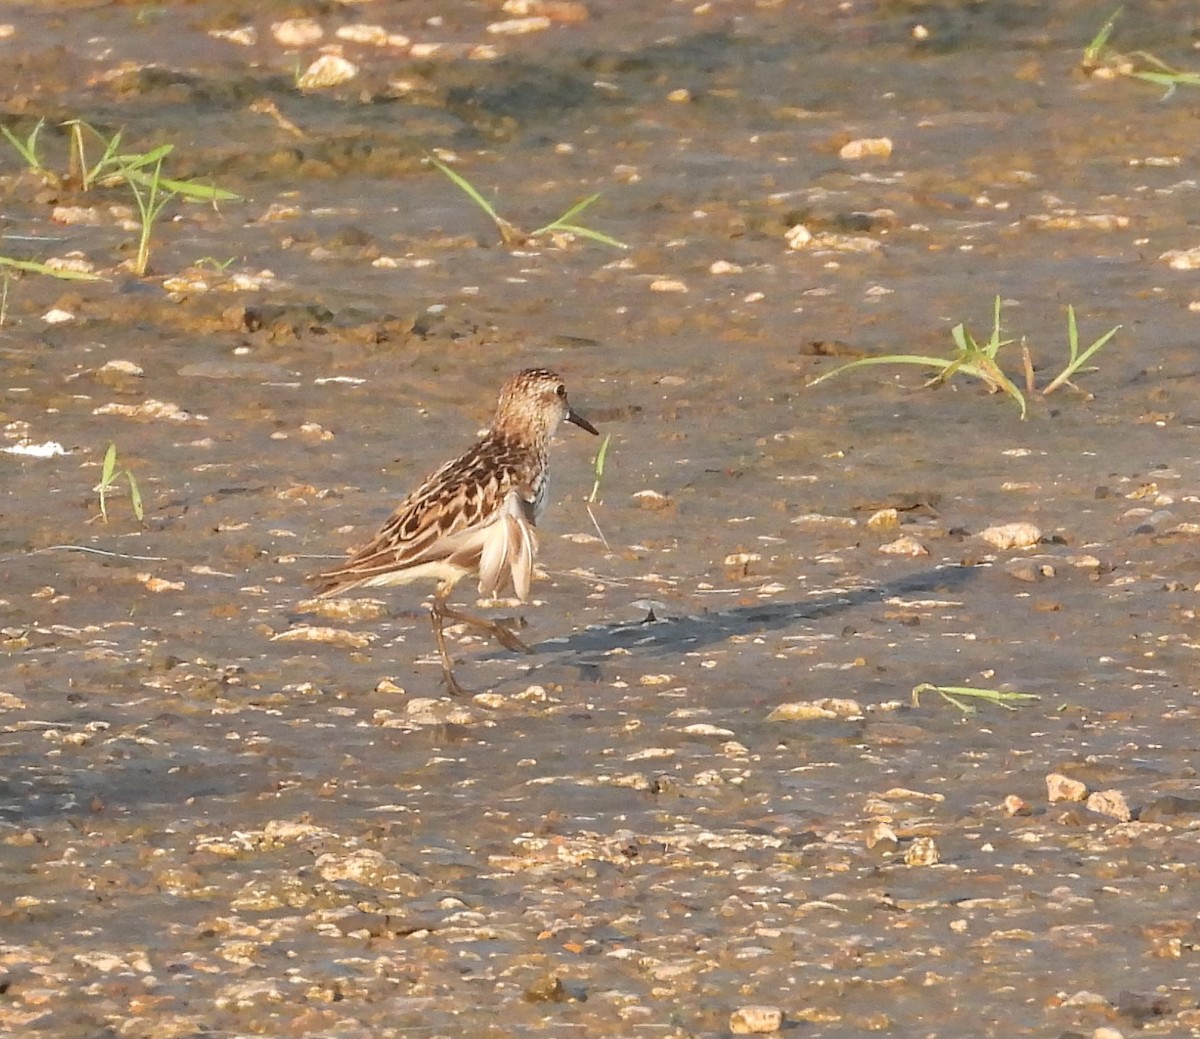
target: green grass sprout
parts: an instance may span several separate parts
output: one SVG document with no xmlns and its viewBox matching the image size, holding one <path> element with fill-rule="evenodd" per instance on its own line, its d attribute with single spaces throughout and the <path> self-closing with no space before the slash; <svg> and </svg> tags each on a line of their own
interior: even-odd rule
<svg viewBox="0 0 1200 1039">
<path fill-rule="evenodd" d="M 1069 360 L 1067 365 L 1047 386 L 1042 392 L 1042 396 L 1047 396 L 1064 384 L 1076 389 L 1072 380 L 1082 368 L 1116 333 L 1122 326 L 1115 326 L 1085 349 L 1081 354 L 1079 350 L 1079 338 L 1075 312 L 1072 305 L 1067 305 Z"/>
<path fill-rule="evenodd" d="M 1042 391 L 1037 388 L 1029 349 L 1022 339 L 1026 393 L 1022 392 L 1000 366 L 998 358 L 1001 349 L 1015 341 L 1001 338 L 1001 298 L 997 296 L 994 303 L 993 326 L 989 339 L 980 345 L 961 322 L 951 330 L 955 348 L 952 356 L 945 358 L 920 355 L 892 354 L 859 359 L 840 366 L 814 379 L 809 385 L 814 386 L 851 369 L 884 364 L 912 364 L 936 369 L 935 375 L 925 382 L 925 387 L 941 385 L 958 372 L 981 380 L 991 392 L 1003 392 L 1019 405 L 1021 419 L 1026 419 L 1028 411 L 1026 394 L 1047 396 L 1064 385 L 1079 390 L 1072 380 L 1080 373 L 1097 352 L 1105 346 L 1122 326 L 1115 326 L 1081 351 L 1076 315 L 1073 306 L 1067 305 L 1069 361 Z"/>
<path fill-rule="evenodd" d="M 1122 75 L 1167 88 L 1162 100 L 1168 100 L 1180 86 L 1200 86 L 1200 73 L 1177 70 L 1151 53 L 1141 50 L 1123 54 L 1109 49 L 1109 42 L 1118 19 L 1124 8 L 1118 8 L 1106 21 L 1084 49 L 1080 66 L 1083 72 L 1090 76 L 1102 72 L 1107 79 Z"/>
<path fill-rule="evenodd" d="M 15 135 L 7 126 L 0 126 L 0 131 L 30 168 L 45 178 L 53 176 L 42 163 L 38 153 L 38 138 L 45 124 L 45 118 L 40 118 L 26 138 L 22 140 Z"/>
<path fill-rule="evenodd" d="M 118 470 L 118 457 L 116 443 L 110 443 L 105 455 L 102 468 L 101 480 L 93 490 L 98 494 L 99 509 L 104 522 L 108 523 L 107 501 L 123 475 L 127 479 L 131 506 L 135 516 L 141 522 L 144 518 L 143 502 L 136 479 L 129 469 Z"/>
<path fill-rule="evenodd" d="M 37 261 L 22 260 L 4 256 L 0 256 L 0 266 L 26 272 L 42 274 L 63 280 L 94 281 L 105 280 L 99 275 L 89 272 L 54 267 Z"/>
<path fill-rule="evenodd" d="M 97 185 L 115 185 L 123 182 L 145 188 L 164 189 L 191 201 L 212 202 L 241 200 L 237 193 L 195 180 L 182 180 L 162 176 L 162 163 L 174 150 L 174 144 L 166 143 L 142 153 L 121 153 L 122 133 L 118 131 L 108 138 L 89 123 L 76 119 L 64 123 L 70 130 L 69 174 L 86 191 Z M 87 142 L 90 138 L 102 146 L 100 157 L 89 165 Z"/>
<path fill-rule="evenodd" d="M 147 182 L 139 183 L 140 177 L 136 179 L 127 177 L 127 183 L 134 196 L 139 213 L 141 225 L 137 252 L 133 269 L 138 276 L 143 276 L 148 268 L 150 239 L 154 224 L 167 204 L 176 197 L 177 193 L 163 186 L 160 177 L 162 164 L 165 154 L 158 148 L 159 153 L 154 166 L 154 172 Z"/>
<path fill-rule="evenodd" d="M 216 271 L 220 272 L 225 270 L 235 262 L 236 257 L 230 257 L 222 261 L 210 256 L 206 256 L 199 259 L 194 262 L 193 266 L 197 268 L 202 268 L 209 267 Z"/>
<path fill-rule="evenodd" d="M 628 245 L 612 237 L 587 227 L 569 222 L 574 217 L 600 198 L 600 193 L 594 193 L 577 203 L 552 222 L 532 232 L 529 237 L 534 238 L 547 234 L 551 235 L 566 233 L 586 238 L 620 249 L 629 249 Z"/>
<path fill-rule="evenodd" d="M 433 156 L 428 154 L 426 161 L 440 171 L 467 195 L 497 225 L 503 244 L 510 247 L 520 247 L 539 237 L 567 234 L 586 238 L 620 249 L 629 249 L 627 244 L 593 229 L 569 222 L 599 198 L 599 192 L 578 202 L 553 221 L 534 231 L 527 233 L 520 230 L 515 224 L 501 216 L 492 205 L 467 178 Z"/>
<path fill-rule="evenodd" d="M 961 686 L 942 686 L 929 683 L 921 683 L 912 689 L 912 704 L 914 708 L 919 707 L 919 696 L 925 692 L 936 692 L 944 699 L 956 707 L 964 714 L 974 714 L 977 708 L 965 702 L 963 698 L 974 698 L 1011 711 L 1018 710 L 1017 703 L 1040 700 L 1038 695 L 1020 692 L 1010 692 Z"/>
<path fill-rule="evenodd" d="M 596 503 L 600 488 L 602 478 L 604 474 L 607 453 L 611 439 L 611 434 L 607 434 L 604 438 L 596 455 L 594 466 L 595 478 L 592 490 L 588 500 L 589 505 Z"/>
<path fill-rule="evenodd" d="M 855 360 L 817 377 L 810 385 L 816 385 L 852 369 L 885 364 L 910 364 L 936 369 L 936 374 L 926 382 L 925 386 L 939 386 L 959 372 L 980 379 L 993 392 L 1003 392 L 1018 402 L 1023 420 L 1027 415 L 1026 399 L 1018 387 L 1002 371 L 996 359 L 1001 348 L 1013 341 L 1001 338 L 1001 300 L 998 295 L 995 300 L 993 327 L 990 338 L 982 346 L 967 332 L 963 323 L 957 325 L 950 331 L 956 347 L 953 357 L 943 358 L 921 355 L 892 354 Z"/>
<path fill-rule="evenodd" d="M 117 132 L 107 141 L 101 133 L 89 124 L 79 119 L 67 120 L 63 125 L 69 128 L 68 178 L 78 183 L 83 191 L 89 191 L 97 183 L 114 161 L 120 147 L 121 133 Z M 84 134 L 85 130 L 104 144 L 104 150 L 100 159 L 89 168 L 88 164 Z"/>
<path fill-rule="evenodd" d="M 586 507 L 595 529 L 606 549 L 610 547 L 608 542 L 593 512 L 592 507 L 597 501 L 600 492 L 601 482 L 604 474 L 607 454 L 611 439 L 611 434 L 606 434 L 596 455 L 594 466 L 595 477 L 593 487 L 586 503 Z"/>
<path fill-rule="evenodd" d="M 1085 70 L 1094 69 L 1100 66 L 1116 22 L 1123 12 L 1123 7 L 1119 7 L 1114 11 L 1087 45 L 1084 50 L 1082 63 Z"/>
</svg>

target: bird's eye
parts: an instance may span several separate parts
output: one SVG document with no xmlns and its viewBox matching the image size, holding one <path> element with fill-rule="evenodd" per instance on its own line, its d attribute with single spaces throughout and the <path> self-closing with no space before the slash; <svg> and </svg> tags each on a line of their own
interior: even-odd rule
<svg viewBox="0 0 1200 1039">
<path fill-rule="evenodd" d="M 566 391 L 565 386 L 560 384 L 556 391 L 557 396 L 561 398 L 566 398 Z"/>
</svg>

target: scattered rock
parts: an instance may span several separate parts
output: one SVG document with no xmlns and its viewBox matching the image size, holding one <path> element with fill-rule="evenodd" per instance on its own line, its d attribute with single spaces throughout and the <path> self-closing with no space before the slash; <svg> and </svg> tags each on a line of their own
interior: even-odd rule
<svg viewBox="0 0 1200 1039">
<path fill-rule="evenodd" d="M 307 18 L 293 18 L 271 24 L 271 32 L 276 41 L 285 47 L 294 49 L 311 46 L 319 42 L 324 37 L 324 32 L 320 24 L 315 19 Z"/>
<path fill-rule="evenodd" d="M 1139 813 L 1139 820 L 1143 822 L 1166 822 L 1179 816 L 1190 815 L 1200 815 L 1200 799 L 1179 797 L 1175 795 L 1168 795 L 1156 799 L 1144 807 Z"/>
<path fill-rule="evenodd" d="M 858 701 L 847 698 L 822 698 L 817 700 L 788 702 L 780 704 L 767 715 L 767 721 L 785 721 L 848 718 L 863 718 L 863 709 Z"/>
<path fill-rule="evenodd" d="M 1086 806 L 1090 810 L 1099 814 L 1116 819 L 1121 822 L 1129 822 L 1132 818 L 1132 814 L 1125 797 L 1120 790 L 1112 789 L 1093 793 L 1087 798 Z"/>
<path fill-rule="evenodd" d="M 877 551 L 886 554 L 899 555 L 909 557 L 929 556 L 929 550 L 916 539 L 908 535 L 904 535 L 891 542 L 881 545 Z"/>
<path fill-rule="evenodd" d="M 1028 583 L 1036 583 L 1044 577 L 1053 576 L 1053 567 L 1045 564 L 1039 564 L 1033 560 L 1022 558 L 1008 560 L 1004 568 L 1006 573 L 1016 580 Z"/>
<path fill-rule="evenodd" d="M 1072 801 L 1076 802 L 1085 800 L 1088 792 L 1085 784 L 1079 781 L 1058 773 L 1050 773 L 1046 777 L 1048 800 L 1052 803 L 1063 801 Z"/>
<path fill-rule="evenodd" d="M 1030 547 L 1042 541 L 1042 533 L 1037 526 L 1026 522 L 1014 522 L 989 527 L 979 533 L 978 537 L 1000 550 Z"/>
<path fill-rule="evenodd" d="M 867 832 L 864 841 L 867 849 L 873 849 L 882 844 L 888 845 L 890 850 L 899 846 L 899 838 L 892 826 L 885 822 L 878 822 Z"/>
<path fill-rule="evenodd" d="M 1006 815 L 1011 816 L 1027 816 L 1032 814 L 1032 808 L 1024 799 L 1014 794 L 1010 794 L 1005 797 L 1003 803 L 1003 808 Z"/>
<path fill-rule="evenodd" d="M 763 1005 L 748 1005 L 735 1010 L 730 1016 L 729 1029 L 734 1034 L 766 1034 L 778 1031 L 783 1023 L 783 1011 L 778 1007 Z"/>
<path fill-rule="evenodd" d="M 486 31 L 494 35 L 517 35 L 543 31 L 550 28 L 552 24 L 550 18 L 543 16 L 531 16 L 533 17 L 510 19 L 487 24 Z"/>
<path fill-rule="evenodd" d="M 906 850 L 904 857 L 905 865 L 914 866 L 931 866 L 940 863 L 940 853 L 933 838 L 926 836 L 916 838 Z"/>
<path fill-rule="evenodd" d="M 898 509 L 889 507 L 878 510 L 867 520 L 868 528 L 881 531 L 893 529 L 899 526 Z"/>
<path fill-rule="evenodd" d="M 523 998 L 528 1002 L 568 1002 L 571 998 L 560 978 L 551 974 L 538 979 L 526 988 L 523 993 Z"/>
<path fill-rule="evenodd" d="M 892 139 L 885 137 L 878 138 L 864 138 L 852 140 L 843 145 L 839 151 L 839 157 L 846 160 L 856 160 L 869 157 L 877 157 L 886 158 L 892 154 L 893 146 Z"/>
<path fill-rule="evenodd" d="M 315 60 L 298 79 L 297 86 L 302 90 L 312 90 L 336 86 L 355 78 L 359 71 L 358 67 L 346 59 L 333 54 L 326 54 Z"/>
<path fill-rule="evenodd" d="M 301 625 L 273 635 L 271 641 L 289 642 L 294 641 L 308 641 L 357 649 L 367 648 L 374 637 L 371 633 L 356 633 L 341 629 L 326 626 Z"/>
</svg>

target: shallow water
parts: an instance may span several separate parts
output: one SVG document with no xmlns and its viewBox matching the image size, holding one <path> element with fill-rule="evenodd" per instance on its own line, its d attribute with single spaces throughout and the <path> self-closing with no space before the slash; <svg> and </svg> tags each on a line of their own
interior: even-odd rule
<svg viewBox="0 0 1200 1039">
<path fill-rule="evenodd" d="M 1195 987 L 1197 538 L 1196 275 L 1160 258 L 1195 246 L 1194 97 L 1128 79 L 1085 78 L 1078 59 L 1104 14 L 1090 4 L 956 4 L 555 6 L 552 28 L 514 37 L 487 32 L 500 7 L 264 5 L 250 24 L 241 5 L 15 7 L 0 46 L 16 75 L 3 120 L 23 138 L 41 116 L 47 166 L 66 171 L 64 119 L 80 117 L 138 150 L 173 141 L 172 176 L 209 176 L 245 199 L 215 207 L 172 205 L 154 235 L 150 277 L 129 274 L 128 190 L 43 181 L 0 151 L 5 256 L 39 260 L 79 251 L 107 280 L 72 284 L 30 275 L 9 280 L 0 334 L 5 443 L 58 441 L 69 453 L 48 459 L 5 454 L 0 540 L 0 1031 L 55 1035 L 723 1035 L 739 1006 L 779 1006 L 787 1034 L 927 1036 L 1194 1032 L 1200 1025 Z M 536 652 L 520 659 L 462 633 L 457 676 L 477 697 L 447 698 L 418 590 L 322 615 L 307 606 L 303 577 L 371 533 L 401 494 L 485 424 L 502 377 L 531 363 L 562 370 L 577 408 L 613 438 L 593 520 L 586 507 L 596 443 L 568 428 L 558 437 L 535 603 L 493 611 L 523 620 Z M 917 368 L 870 367 L 809 388 L 809 379 L 864 353 L 948 354 L 958 321 L 984 340 L 998 294 L 1006 335 L 1026 341 L 1043 388 L 1063 364 L 1067 303 L 1077 308 L 1083 344 L 1121 324 L 1075 392 L 1030 396 L 1028 417 L 961 374 L 934 391 Z M 627 253 L 583 240 L 503 248 L 491 223 L 421 157 L 436 147 L 525 231 L 600 190 L 580 220 L 631 245 Z M 339 25 L 368 22 L 411 37 L 408 47 L 342 42 L 358 78 L 326 91 L 295 88 L 319 44 L 287 50 L 270 25 L 309 12 L 330 44 Z M 1166 2 L 1118 22 L 1112 46 L 1195 68 L 1193 8 Z M 1041 700 L 966 716 L 919 683 L 1027 691 Z M 1052 772 L 1125 795 L 1132 821 L 1046 797 Z M 94 489 L 109 442 L 145 496 L 143 525 L 119 482 L 102 523 Z M 794 225 L 871 243 L 870 252 L 788 248 L 784 234 Z M 1037 525 L 1040 543 L 998 551 L 977 535 L 1009 521 Z M 771 720 L 779 705 L 827 698 L 830 718 Z M 845 142 L 891 138 L 890 158 L 841 159 Z M 92 222 L 55 223 L 54 206 L 87 206 Z M 208 33 L 250 26 L 258 40 L 245 46 Z M 900 505 L 896 529 L 866 524 L 885 505 Z M 928 554 L 881 552 L 906 534 Z M 327 644 L 300 637 L 308 624 L 334 629 Z M 1018 346 L 1000 356 L 1019 380 Z"/>
</svg>

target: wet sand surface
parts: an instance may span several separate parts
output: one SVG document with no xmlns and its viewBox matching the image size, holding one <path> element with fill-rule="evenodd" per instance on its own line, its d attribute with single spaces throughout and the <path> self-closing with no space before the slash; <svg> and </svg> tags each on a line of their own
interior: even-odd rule
<svg viewBox="0 0 1200 1039">
<path fill-rule="evenodd" d="M 64 455 L 0 454 L 0 1033 L 63 1036 L 705 1036 L 772 1027 L 774 1007 L 788 1036 L 1184 1035 L 1200 1033 L 1196 587 L 1200 587 L 1199 276 L 1184 251 L 1197 248 L 1197 90 L 1081 73 L 1081 51 L 1109 12 L 1090 3 L 580 4 L 11 4 L 0 46 L 11 75 L 2 120 L 22 140 L 42 117 L 43 177 L 0 145 L 1 255 L 34 262 L 73 256 L 105 279 L 75 283 L 11 270 L 0 324 L 0 447 L 60 443 Z M 445 695 L 420 588 L 314 605 L 303 580 L 370 535 L 401 495 L 487 423 L 502 378 L 531 364 L 562 371 L 576 407 L 613 439 L 589 515 L 596 441 L 563 427 L 532 604 L 496 604 L 536 650 L 518 657 L 461 630 L 451 640 L 466 698 Z M 1085 344 L 1122 325 L 1073 390 L 1029 395 L 1029 415 L 961 373 L 934 390 L 920 368 L 877 366 L 808 384 L 847 359 L 898 352 L 949 357 L 956 323 L 984 340 L 999 295 L 1005 336 L 1026 340 L 1041 388 L 1063 367 L 1071 303 Z M 137 152 L 170 142 L 169 175 L 210 179 L 241 201 L 169 205 L 154 230 L 148 275 L 131 274 L 133 195 L 121 184 L 84 190 L 68 177 L 66 120 L 80 118 Z M 1196 68 L 1194 5 L 1160 2 L 1118 20 L 1111 46 Z M 435 152 L 527 231 L 600 191 L 578 220 L 630 246 L 548 236 L 507 248 L 486 216 L 424 159 Z M 963 713 L 921 683 L 1035 693 L 1040 699 Z M 119 478 L 100 517 L 96 487 L 109 443 L 142 492 L 141 523 Z M 331 87 L 297 85 L 324 47 L 355 65 L 354 77 Z M 844 145 L 885 138 L 891 154 L 849 158 Z M 1007 548 L 979 536 L 1001 524 L 1024 524 Z M 1019 345 L 1000 356 L 1022 386 Z"/>
</svg>

